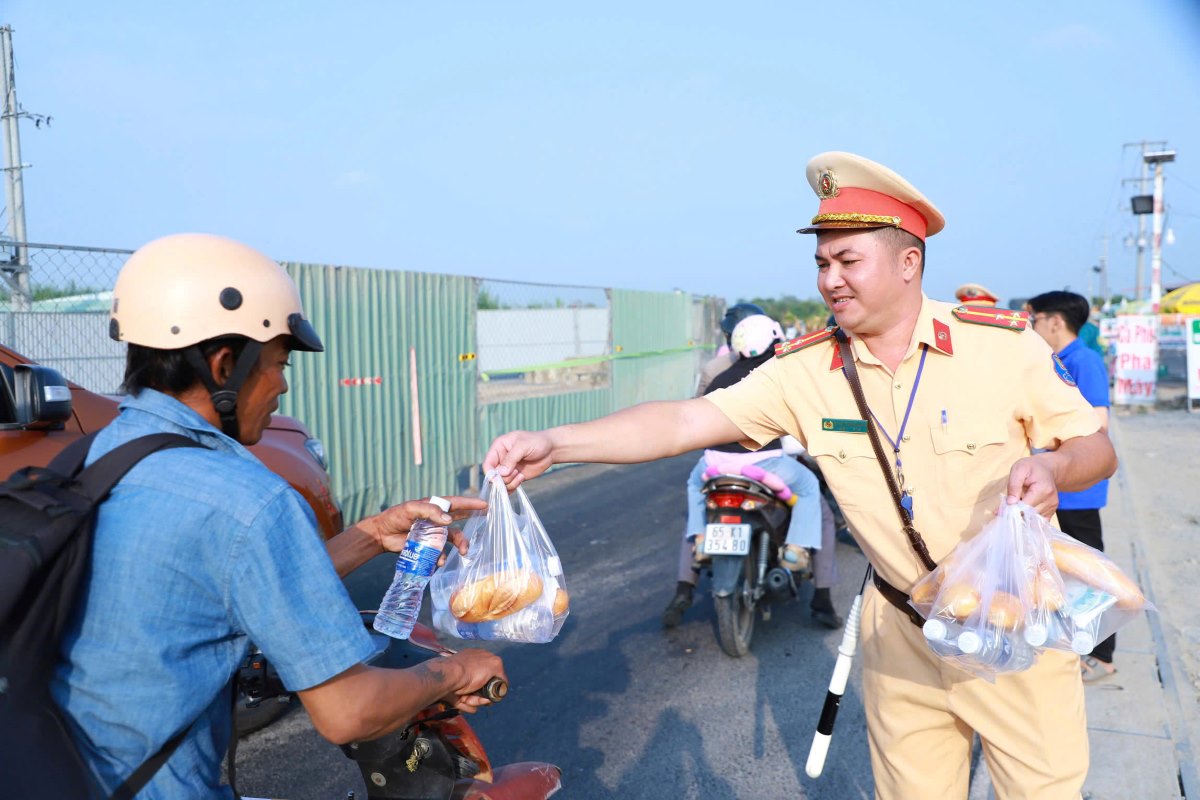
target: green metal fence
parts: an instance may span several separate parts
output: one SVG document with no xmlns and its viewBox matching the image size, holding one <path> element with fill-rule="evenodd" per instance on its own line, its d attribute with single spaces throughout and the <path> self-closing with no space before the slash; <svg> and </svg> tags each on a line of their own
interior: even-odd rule
<svg viewBox="0 0 1200 800">
<path fill-rule="evenodd" d="M 280 412 L 300 418 L 325 445 L 336 493 L 349 523 L 379 510 L 382 506 L 434 493 L 452 493 L 462 482 L 460 472 L 477 459 L 474 409 L 476 389 L 474 360 L 476 288 L 474 279 L 457 276 L 286 263 L 298 286 L 308 315 L 325 342 L 325 354 L 294 354 L 290 392 L 282 399 Z"/>
<path fill-rule="evenodd" d="M 530 383 L 525 391 L 518 380 L 498 395 L 477 370 L 477 322 L 482 281 L 458 276 L 301 264 L 285 265 L 298 284 L 307 312 L 326 343 L 326 353 L 294 355 L 290 391 L 281 402 L 281 412 L 300 418 L 325 445 L 335 489 L 349 523 L 386 505 L 427 494 L 465 492 L 478 481 L 478 466 L 492 438 L 512 429 L 536 429 L 595 418 L 640 401 L 691 397 L 699 359 L 714 343 L 696 336 L 713 316 L 713 301 L 684 294 L 611 290 L 611 342 L 607 352 L 589 358 L 611 361 L 611 380 L 595 388 L 573 392 L 542 383 Z M 537 364 L 530 369 L 558 375 L 562 364 Z M 520 368 L 504 367 L 504 378 L 519 377 Z"/>
</svg>

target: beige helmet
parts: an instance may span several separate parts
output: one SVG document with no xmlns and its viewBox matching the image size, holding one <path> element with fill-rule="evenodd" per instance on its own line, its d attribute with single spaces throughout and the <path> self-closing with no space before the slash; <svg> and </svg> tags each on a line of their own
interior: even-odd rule
<svg viewBox="0 0 1200 800">
<path fill-rule="evenodd" d="M 223 237 L 204 234 L 177 234 L 154 240 L 133 253 L 119 273 L 114 291 L 110 322 L 110 336 L 116 340 L 162 350 L 179 350 L 219 336 L 240 335 L 263 344 L 282 334 L 291 336 L 291 349 L 321 353 L 324 345 L 304 315 L 297 288 L 285 270 L 276 262 L 248 246 Z"/>
</svg>

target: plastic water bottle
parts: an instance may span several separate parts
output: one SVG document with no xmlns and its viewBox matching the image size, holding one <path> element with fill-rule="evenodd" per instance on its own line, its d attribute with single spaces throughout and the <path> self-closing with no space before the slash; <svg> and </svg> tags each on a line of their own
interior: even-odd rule
<svg viewBox="0 0 1200 800">
<path fill-rule="evenodd" d="M 922 629 L 925 637 L 931 649 L 939 656 L 952 658 L 962 655 L 962 651 L 958 646 L 957 642 L 964 629 L 962 625 L 937 618 L 931 618 L 925 622 Z"/>
<path fill-rule="evenodd" d="M 1071 632 L 1068 628 L 1069 617 L 1064 619 L 1063 615 L 1057 611 L 1044 614 L 1039 614 L 1027 621 L 1023 631 L 1023 637 L 1027 644 L 1036 648 L 1046 647 L 1059 648 L 1065 644 L 1071 637 Z"/>
<path fill-rule="evenodd" d="M 467 623 L 455 618 L 448 609 L 437 609 L 434 613 L 433 622 L 436 629 L 464 640 L 476 640 L 492 638 L 487 627 L 490 623 Z"/>
<path fill-rule="evenodd" d="M 397 639 L 408 639 L 416 621 L 425 588 L 436 566 L 447 539 L 447 527 L 424 520 L 418 520 L 411 528 L 404 548 L 397 560 L 394 578 L 382 601 L 373 623 L 374 630 Z M 445 512 L 449 512 L 450 502 L 440 497 L 431 497 L 430 502 Z"/>
<path fill-rule="evenodd" d="M 989 631 L 987 635 L 982 636 L 974 631 L 968 630 L 958 637 L 957 645 L 964 655 L 970 657 L 973 661 L 998 673 L 1023 671 L 1033 665 L 1037 655 L 1021 640 L 1017 640 L 997 631 Z"/>
</svg>

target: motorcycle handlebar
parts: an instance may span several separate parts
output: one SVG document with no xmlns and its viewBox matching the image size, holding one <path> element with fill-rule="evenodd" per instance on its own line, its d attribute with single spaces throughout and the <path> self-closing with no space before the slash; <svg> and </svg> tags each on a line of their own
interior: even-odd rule
<svg viewBox="0 0 1200 800">
<path fill-rule="evenodd" d="M 508 685 L 506 681 L 499 677 L 493 677 L 481 688 L 471 694 L 490 700 L 492 703 L 499 703 L 508 693 Z"/>
</svg>

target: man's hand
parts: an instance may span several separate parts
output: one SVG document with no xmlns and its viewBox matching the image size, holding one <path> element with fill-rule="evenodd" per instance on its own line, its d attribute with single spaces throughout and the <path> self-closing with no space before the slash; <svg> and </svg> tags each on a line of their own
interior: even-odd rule
<svg viewBox="0 0 1200 800">
<path fill-rule="evenodd" d="M 536 477 L 541 474 L 553 464 L 553 442 L 547 432 L 514 431 L 498 437 L 492 444 L 485 458 L 483 465 L 485 472 L 495 469 L 510 491 L 515 490 L 524 480 Z"/>
<path fill-rule="evenodd" d="M 1049 518 L 1058 508 L 1058 493 L 1053 471 L 1045 459 L 1038 456 L 1029 456 L 1019 460 L 1011 467 L 1007 489 L 1007 504 L 1023 502 L 1033 507 L 1044 517 Z"/>
<path fill-rule="evenodd" d="M 461 671 L 462 676 L 450 693 L 443 697 L 443 701 L 466 713 L 474 713 L 479 706 L 491 704 L 491 700 L 471 694 L 482 688 L 495 676 L 507 680 L 501 659 L 493 653 L 477 649 L 468 649 L 444 657 L 449 662 L 454 662 Z"/>
<path fill-rule="evenodd" d="M 399 552 L 404 548 L 409 531 L 418 520 L 424 519 L 438 525 L 447 525 L 456 520 L 464 519 L 474 512 L 486 509 L 487 503 L 482 499 L 457 496 L 445 497 L 450 503 L 450 513 L 445 513 L 426 499 L 405 502 L 387 509 L 359 523 L 373 536 L 384 551 Z M 449 540 L 463 556 L 467 554 L 468 543 L 460 530 L 451 527 L 448 532 Z M 439 562 L 440 567 L 444 561 L 444 555 Z"/>
</svg>

